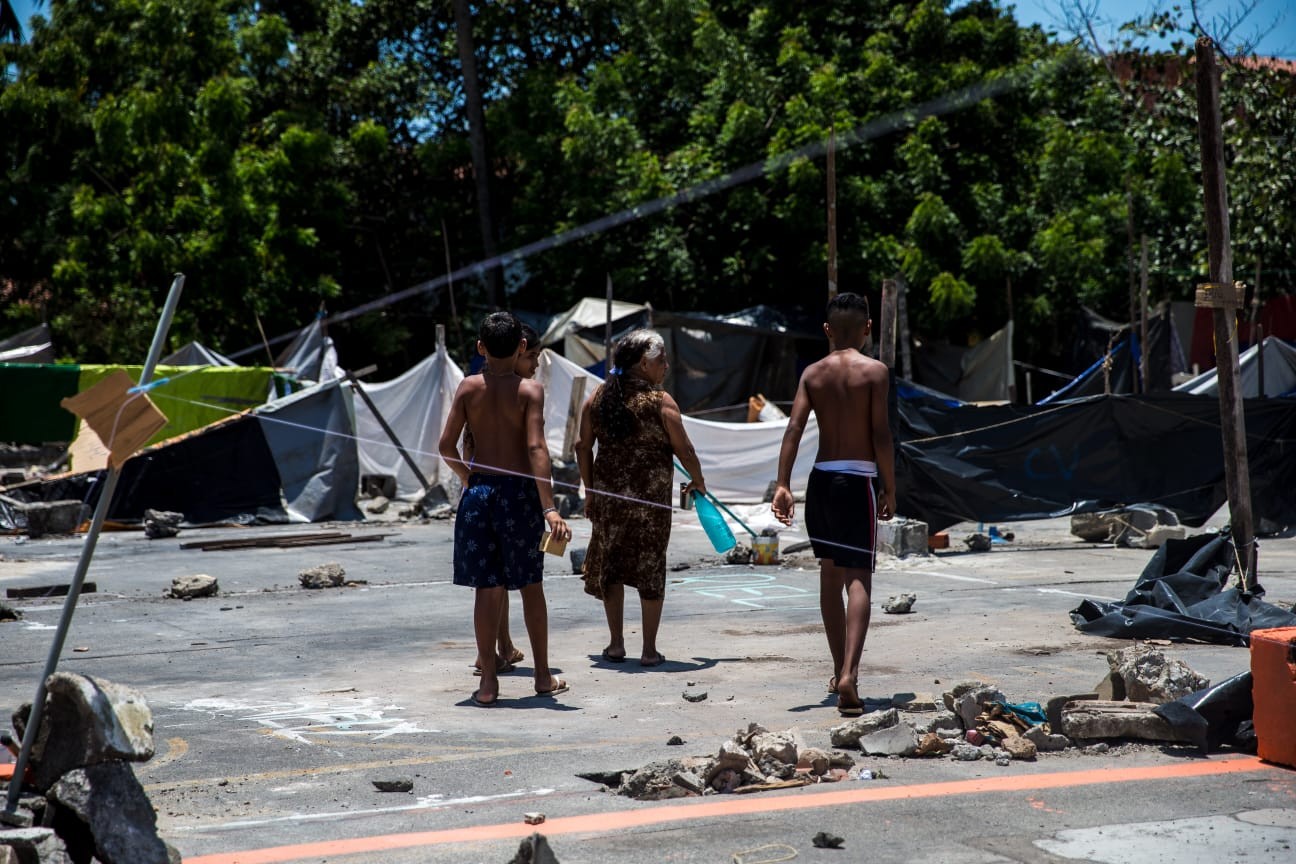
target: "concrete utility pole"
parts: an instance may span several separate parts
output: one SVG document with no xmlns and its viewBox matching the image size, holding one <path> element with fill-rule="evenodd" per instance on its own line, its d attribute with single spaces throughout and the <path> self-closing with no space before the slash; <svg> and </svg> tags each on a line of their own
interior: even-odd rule
<svg viewBox="0 0 1296 864">
<path fill-rule="evenodd" d="M 1244 412 L 1241 390 L 1236 336 L 1239 299 L 1233 276 L 1219 97 L 1220 77 L 1212 41 L 1207 37 L 1200 37 L 1195 46 L 1199 137 L 1202 157 L 1202 178 L 1209 249 L 1210 282 L 1197 288 L 1195 306 L 1212 309 L 1214 330 L 1226 483 L 1232 533 L 1238 557 L 1243 590 L 1253 588 L 1256 562 Z"/>
</svg>

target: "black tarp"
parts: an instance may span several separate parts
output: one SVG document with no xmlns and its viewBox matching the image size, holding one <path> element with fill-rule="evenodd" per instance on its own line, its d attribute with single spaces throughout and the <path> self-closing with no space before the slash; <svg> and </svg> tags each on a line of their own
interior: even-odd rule
<svg viewBox="0 0 1296 864">
<path fill-rule="evenodd" d="M 1152 557 L 1132 589 L 1121 602 L 1083 601 L 1071 614 L 1073 623 L 1082 633 L 1119 638 L 1170 638 L 1246 646 L 1251 630 L 1296 626 L 1295 613 L 1261 600 L 1262 588 L 1248 594 L 1235 587 L 1226 587 L 1235 563 L 1234 545 L 1226 533 L 1199 535 L 1182 540 L 1168 540 Z"/>
<path fill-rule="evenodd" d="M 1040 404 L 1104 394 L 1108 386 L 1113 394 L 1131 394 L 1140 378 L 1141 353 L 1144 349 L 1139 332 L 1131 332 L 1131 326 L 1110 321 L 1082 306 L 1071 362 L 1078 373 L 1074 380 L 1040 400 Z M 1174 374 L 1187 371 L 1186 355 L 1167 304 L 1148 317 L 1148 382 L 1137 385 L 1140 392 L 1156 392 L 1172 389 Z M 1104 373 L 1103 360 L 1110 360 L 1110 369 Z"/>
<path fill-rule="evenodd" d="M 1145 396 L 1099 396 L 1047 406 L 1003 405 L 950 407 L 935 399 L 899 401 L 896 410 L 898 512 L 923 521 L 935 532 L 961 521 L 986 522 L 1047 518 L 1116 508 L 1136 503 L 1156 503 L 1173 510 L 1184 524 L 1198 527 L 1226 502 L 1218 399 L 1157 392 Z M 1245 401 L 1246 424 L 1253 513 L 1278 525 L 1296 525 L 1296 408 L 1296 399 L 1266 399 Z"/>
</svg>

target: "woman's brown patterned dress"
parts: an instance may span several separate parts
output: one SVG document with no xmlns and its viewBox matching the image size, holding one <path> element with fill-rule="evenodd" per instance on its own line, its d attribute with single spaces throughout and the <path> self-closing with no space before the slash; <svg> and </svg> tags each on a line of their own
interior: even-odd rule
<svg viewBox="0 0 1296 864">
<path fill-rule="evenodd" d="M 620 441 L 608 441 L 600 419 L 599 405 L 606 389 L 601 386 L 592 397 L 591 416 L 598 449 L 593 468 L 594 492 L 587 497 L 586 511 L 592 523 L 592 535 L 583 566 L 585 592 L 603 600 L 606 585 L 619 583 L 639 590 L 642 599 L 659 599 L 664 596 L 667 548 L 671 527 L 673 474 L 672 449 L 661 416 L 662 393 L 647 382 L 627 375 L 622 382 L 626 392 L 626 405 L 638 421 L 636 431 Z"/>
</svg>

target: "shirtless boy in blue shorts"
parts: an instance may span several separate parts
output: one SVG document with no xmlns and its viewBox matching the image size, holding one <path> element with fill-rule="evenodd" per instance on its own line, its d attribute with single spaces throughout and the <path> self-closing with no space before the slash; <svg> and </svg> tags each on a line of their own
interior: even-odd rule
<svg viewBox="0 0 1296 864">
<path fill-rule="evenodd" d="M 792 524 L 794 501 L 789 484 L 800 441 L 811 411 L 816 415 L 820 448 L 807 486 L 805 524 L 816 556 L 821 564 L 820 593 L 821 613 L 834 664 L 834 673 L 828 688 L 838 694 L 838 711 L 846 717 L 864 713 L 858 690 L 858 668 L 870 618 L 870 599 L 875 555 L 876 519 L 890 519 L 895 509 L 894 451 L 887 410 L 889 372 L 885 365 L 861 353 L 871 328 L 867 298 L 844 292 L 829 302 L 824 330 L 830 344 L 830 354 L 806 369 L 800 381 L 781 448 L 773 507 L 774 515 L 785 524 Z M 873 482 L 880 477 L 882 487 L 878 496 Z M 843 610 L 842 590 L 847 594 Z"/>
<path fill-rule="evenodd" d="M 535 668 L 535 690 L 538 695 L 553 695 L 569 690 L 567 683 L 551 674 L 547 656 L 547 611 L 542 584 L 543 556 L 538 544 L 546 529 L 554 540 L 566 542 L 572 533 L 554 506 L 550 459 L 543 426 L 543 390 L 537 382 L 523 379 L 516 374 L 517 361 L 525 349 L 520 322 L 510 313 L 497 311 L 484 318 L 479 330 L 478 351 L 487 358 L 482 374 L 466 377 L 458 387 L 439 444 L 439 452 L 466 487 L 456 515 L 454 547 L 454 583 L 475 588 L 474 628 L 479 657 L 494 657 L 502 603 L 508 590 L 520 590 Z M 471 696 L 475 705 L 494 706 L 499 699 L 499 679 L 495 663 L 482 665 L 480 688 Z M 466 424 L 473 430 L 474 447 L 471 462 L 465 461 L 457 446 Z"/>
</svg>

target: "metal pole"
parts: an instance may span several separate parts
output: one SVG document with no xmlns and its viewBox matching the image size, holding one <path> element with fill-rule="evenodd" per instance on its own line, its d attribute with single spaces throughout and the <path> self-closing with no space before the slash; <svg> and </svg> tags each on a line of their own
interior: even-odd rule
<svg viewBox="0 0 1296 864">
<path fill-rule="evenodd" d="M 612 352 L 612 326 L 613 304 L 613 287 L 610 272 L 606 278 L 606 313 L 605 336 L 605 378 L 613 367 Z"/>
<path fill-rule="evenodd" d="M 56 671 L 84 581 L 103 525 L 106 519 L 121 471 L 110 460 L 104 475 L 104 484 L 72 579 L 27 722 L 19 755 L 10 784 L 4 813 L 11 814 L 16 810 L 25 773 L 42 718 L 48 678 Z M 185 281 L 184 274 L 176 274 L 157 325 L 151 346 L 139 379 L 139 386 L 143 387 L 150 382 L 173 318 Z"/>
</svg>

